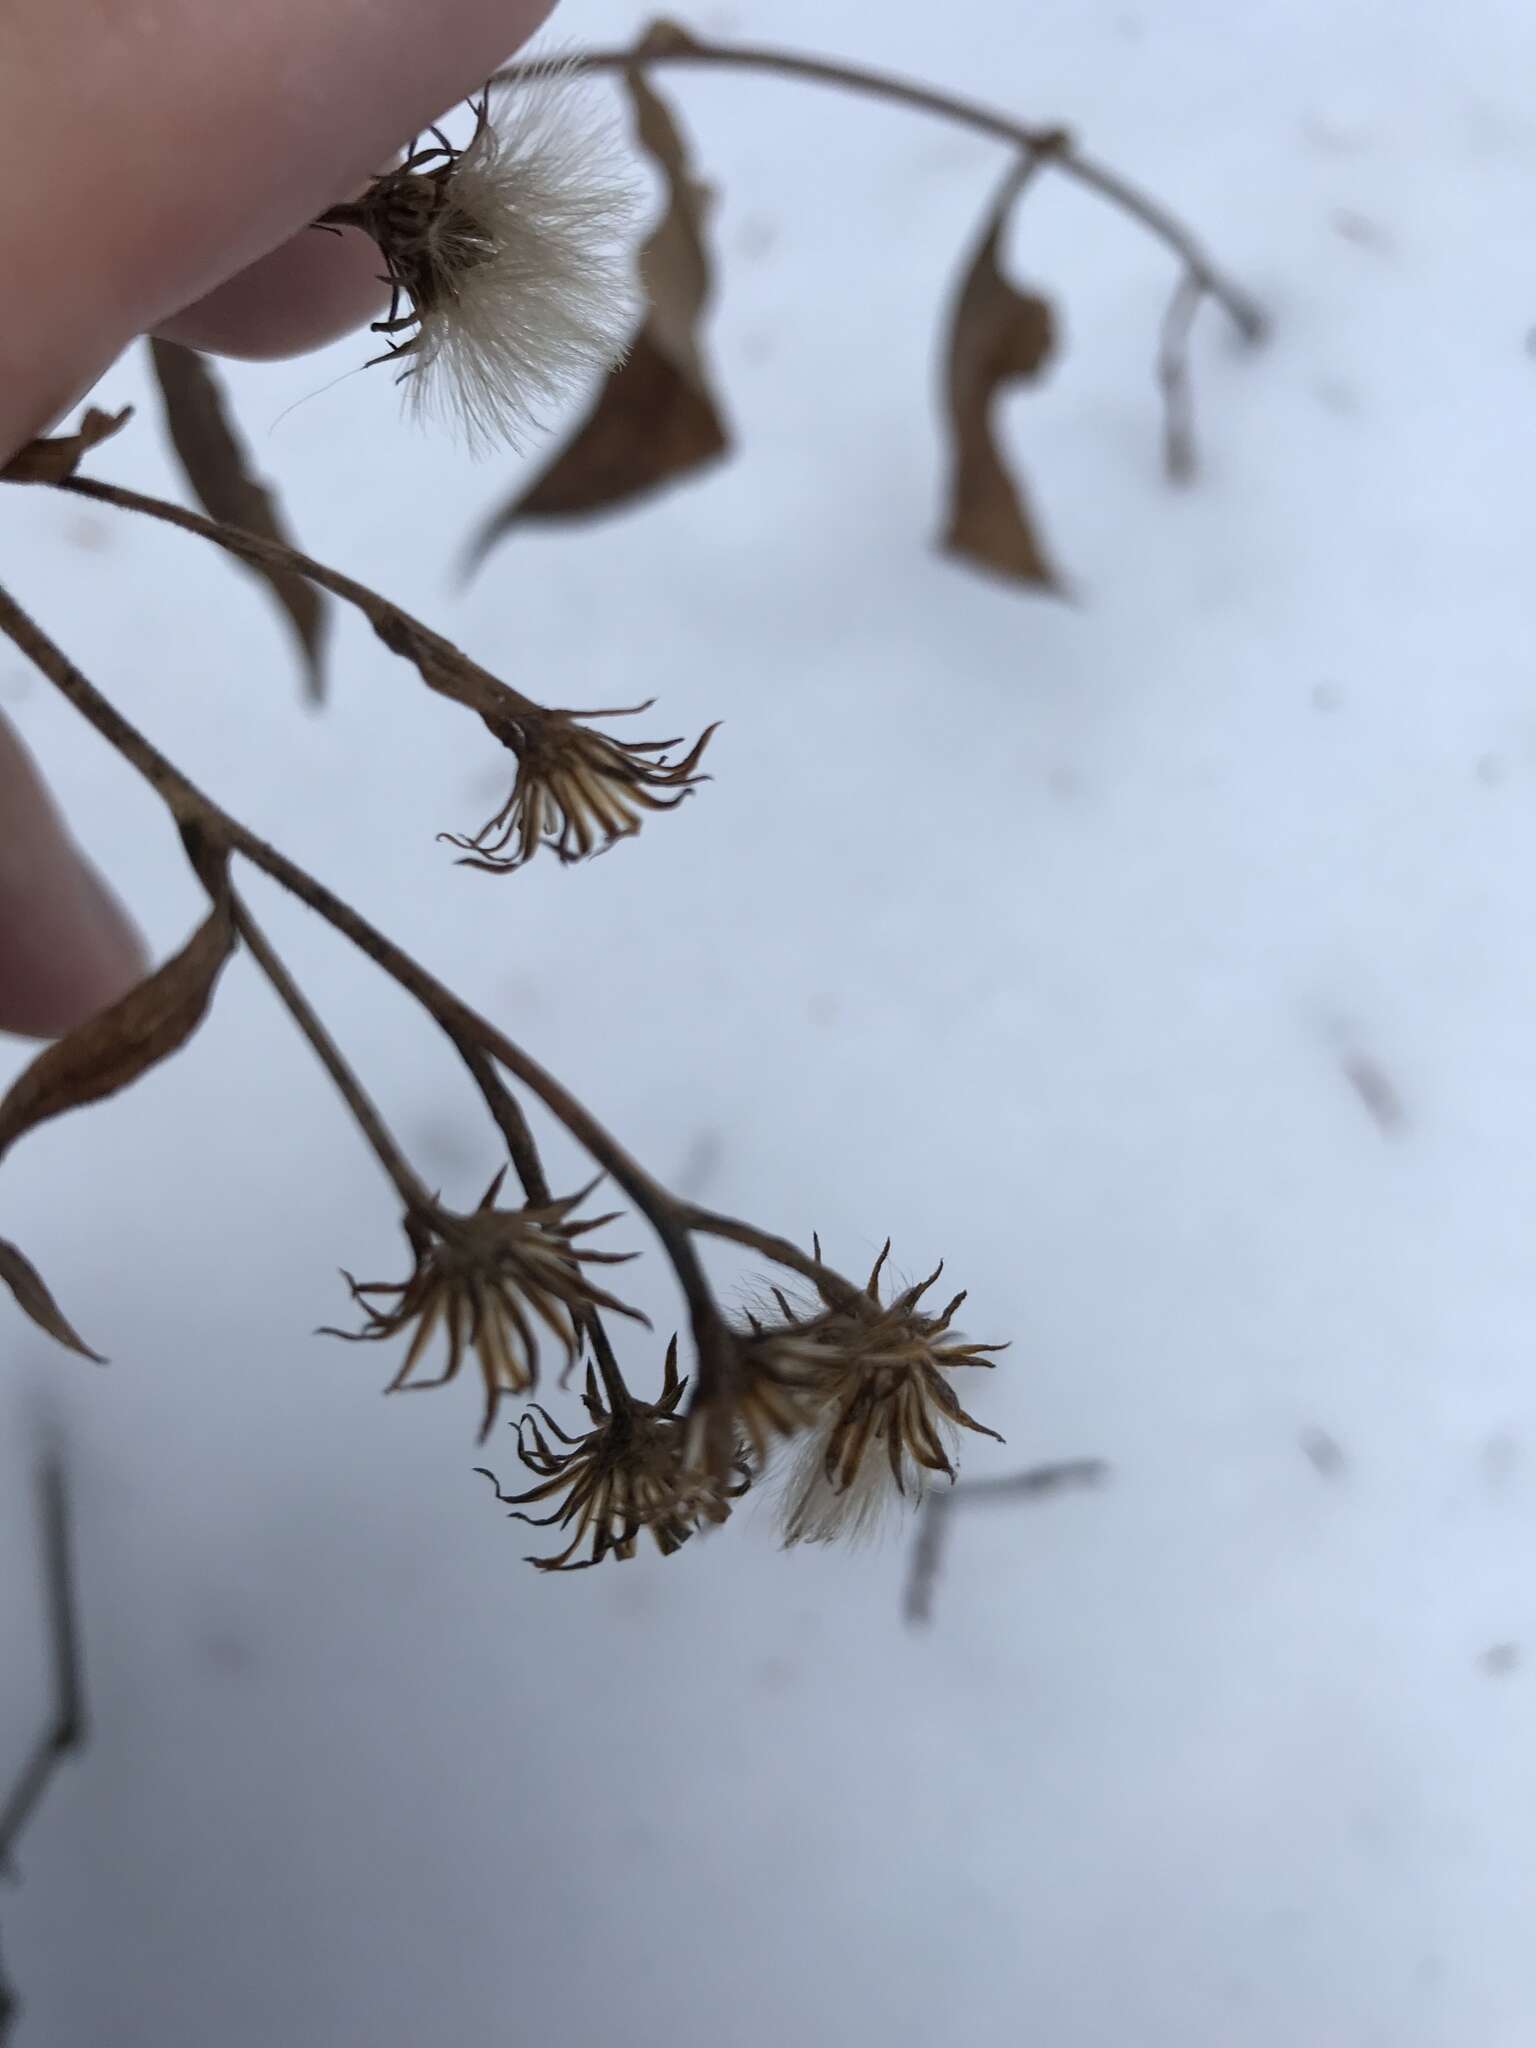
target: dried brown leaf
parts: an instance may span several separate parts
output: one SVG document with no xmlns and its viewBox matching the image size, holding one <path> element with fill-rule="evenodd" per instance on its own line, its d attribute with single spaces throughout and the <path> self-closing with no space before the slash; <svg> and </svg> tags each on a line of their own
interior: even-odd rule
<svg viewBox="0 0 1536 2048">
<path fill-rule="evenodd" d="M 605 381 L 587 415 L 537 479 L 489 518 L 470 546 L 469 566 L 472 570 L 507 532 L 522 522 L 587 516 L 650 494 L 718 460 L 731 444 L 701 353 L 700 329 L 713 289 L 713 263 L 704 232 L 712 193 L 694 177 L 689 149 L 670 110 L 637 69 L 624 74 L 634 111 L 636 140 L 662 172 L 667 194 L 664 212 L 640 253 L 638 273 L 648 308 L 622 365 Z M 637 44 L 638 55 L 687 43 L 686 31 L 657 22 Z"/>
<path fill-rule="evenodd" d="M 0 1155 L 25 1133 L 50 1118 L 115 1093 L 176 1052 L 190 1038 L 204 1016 L 220 972 L 236 941 L 229 904 L 222 895 L 184 948 L 133 988 L 126 996 L 44 1050 L 25 1069 L 0 1104 Z"/>
<path fill-rule="evenodd" d="M 1055 319 L 1047 299 L 1019 290 L 1001 274 L 998 252 L 1012 209 L 1032 165 L 1025 164 L 1009 175 L 989 216 L 982 238 L 953 300 L 948 333 L 946 386 L 951 440 L 951 466 L 947 522 L 942 543 L 946 551 L 1003 576 L 1037 588 L 1059 590 L 1062 582 L 1039 536 L 1024 497 L 999 451 L 993 425 L 997 396 L 1012 384 L 1040 377 L 1056 346 Z"/>
<path fill-rule="evenodd" d="M 83 1341 L 62 1313 L 48 1288 L 34 1267 L 14 1244 L 0 1238 L 0 1281 L 4 1282 L 25 1314 L 56 1341 L 97 1363 L 107 1362 Z"/>
<path fill-rule="evenodd" d="M 194 350 L 158 338 L 151 341 L 152 358 L 171 442 L 196 499 L 211 518 L 286 547 L 295 545 L 271 489 L 252 473 L 248 451 L 232 420 L 221 385 L 203 356 Z M 308 696 L 318 703 L 324 696 L 323 656 L 330 615 L 323 594 L 301 575 L 251 561 L 248 566 L 264 580 L 288 618 L 299 645 Z"/>
<path fill-rule="evenodd" d="M 132 408 L 127 406 L 113 415 L 91 406 L 87 410 L 78 429 L 74 433 L 36 439 L 25 444 L 0 469 L 0 481 L 57 484 L 71 477 L 86 454 L 120 430 L 131 416 Z"/>
</svg>

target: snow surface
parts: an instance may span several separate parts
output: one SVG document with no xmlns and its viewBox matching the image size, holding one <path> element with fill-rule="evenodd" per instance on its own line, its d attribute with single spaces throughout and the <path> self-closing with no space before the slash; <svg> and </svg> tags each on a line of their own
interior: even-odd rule
<svg viewBox="0 0 1536 2048">
<path fill-rule="evenodd" d="M 582 534 L 523 535 L 461 593 L 456 541 L 512 477 L 398 426 L 382 372 L 333 383 L 360 351 L 233 375 L 244 418 L 313 550 L 391 589 L 536 698 L 579 705 L 659 697 L 659 732 L 725 718 L 706 792 L 591 868 L 492 880 L 455 871 L 432 832 L 477 824 L 505 791 L 506 760 L 347 619 L 328 713 L 307 716 L 263 594 L 184 538 L 38 495 L 0 497 L 6 577 L 119 702 L 221 798 L 363 906 L 554 1066 L 663 1177 L 861 1264 L 889 1231 L 909 1272 L 947 1256 L 973 1333 L 1016 1343 L 975 1404 L 1009 1441 L 969 1449 L 973 1476 L 1086 1453 L 1113 1461 L 1106 1490 L 956 1517 L 930 1629 L 901 1625 L 905 1549 L 781 1553 L 766 1509 L 682 1553 L 549 1583 L 473 1475 L 472 1392 L 381 1402 L 387 1358 L 309 1336 L 345 1308 L 335 1268 L 391 1276 L 401 1263 L 393 1206 L 308 1055 L 242 963 L 188 1054 L 128 1097 L 30 1138 L 4 1165 L 0 1214 L 113 1365 L 99 1374 L 4 1318 L 0 1744 L 18 1758 L 45 1707 L 26 1480 L 36 1428 L 62 1417 L 75 1469 L 94 1736 L 25 1840 L 25 1887 L 0 1894 L 6 1956 L 29 2001 L 26 2048 L 590 2044 L 1051 2042 L 1053 2048 L 1524 2044 L 1536 2039 L 1536 1668 L 1536 736 L 1528 502 L 1536 467 L 1534 14 L 1522 5 L 955 3 L 739 0 L 699 26 L 860 56 L 1056 121 L 1183 212 L 1274 312 L 1272 344 L 1245 357 L 1206 313 L 1196 346 L 1202 478 L 1181 496 L 1161 480 L 1151 348 L 1173 273 L 1163 249 L 1084 192 L 1042 178 L 1017 226 L 1014 263 L 1060 295 L 1070 346 L 1048 388 L 1013 401 L 1007 421 L 1077 601 L 1023 599 L 936 558 L 935 310 L 1001 169 L 995 148 L 909 115 L 740 76 L 673 80 L 720 200 L 725 283 L 712 338 L 744 453 L 698 486 Z M 495 1164 L 454 1061 L 376 976 L 253 882 L 264 917 L 429 1176 L 469 1200 Z M 197 899 L 158 807 L 42 684 L 0 653 L 0 695 L 163 950 L 189 929 Z M 169 487 L 156 435 L 141 428 L 99 459 L 102 473 Z M 632 4 L 569 0 L 563 34 L 627 34 Z M 676 1312 L 659 1266 L 636 1282 L 664 1330 Z M 104 381 L 107 400 L 145 397 L 137 359 Z"/>
</svg>

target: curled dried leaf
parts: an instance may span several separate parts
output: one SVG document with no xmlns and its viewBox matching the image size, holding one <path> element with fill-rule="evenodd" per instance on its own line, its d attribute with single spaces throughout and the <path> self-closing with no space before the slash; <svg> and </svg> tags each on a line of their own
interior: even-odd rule
<svg viewBox="0 0 1536 2048">
<path fill-rule="evenodd" d="M 65 1317 L 38 1272 L 14 1244 L 0 1238 L 0 1277 L 24 1312 L 41 1328 L 59 1343 L 97 1363 L 106 1363 L 105 1359 L 86 1344 Z"/>
<path fill-rule="evenodd" d="M 131 417 L 132 407 L 126 407 L 114 414 L 90 406 L 86 412 L 78 429 L 73 433 L 36 439 L 24 444 L 0 469 L 0 481 L 57 484 L 71 478 L 86 454 L 119 431 Z"/>
<path fill-rule="evenodd" d="M 471 570 L 508 531 L 524 521 L 567 519 L 609 509 L 681 479 L 725 455 L 731 443 L 702 357 L 701 326 L 713 289 L 713 264 L 705 233 L 711 193 L 693 174 L 690 153 L 672 112 L 637 69 L 625 73 L 639 146 L 660 168 L 667 197 L 662 215 L 641 251 L 638 270 L 648 309 L 621 365 L 602 385 L 590 412 L 539 477 L 489 519 L 469 548 Z"/>
<path fill-rule="evenodd" d="M 192 349 L 158 338 L 151 340 L 152 360 L 171 441 L 193 495 L 211 518 L 284 547 L 295 545 L 272 491 L 252 471 L 248 451 L 232 420 L 221 384 L 203 356 Z M 247 563 L 266 584 L 288 618 L 300 650 L 309 697 L 318 702 L 324 694 L 323 650 L 329 626 L 329 609 L 320 591 L 302 575 L 248 556 Z"/>
<path fill-rule="evenodd" d="M 1008 386 L 1040 377 L 1056 347 L 1055 320 L 1048 300 L 1016 288 L 1002 275 L 998 251 L 1014 205 L 1035 161 L 1033 156 L 1010 174 L 991 210 L 980 241 L 955 296 L 950 314 L 946 358 L 946 391 L 951 448 L 948 513 L 942 543 L 946 551 L 1014 581 L 1043 589 L 1060 589 L 1061 580 L 1036 529 L 1021 489 L 1010 473 L 997 444 L 994 419 L 997 398 Z"/>
<path fill-rule="evenodd" d="M 0 1105 L 0 1155 L 25 1133 L 48 1119 L 117 1092 L 180 1049 L 201 1023 L 220 973 L 236 942 L 228 899 L 221 895 L 187 945 L 118 1001 L 43 1050 L 20 1075 Z"/>
</svg>

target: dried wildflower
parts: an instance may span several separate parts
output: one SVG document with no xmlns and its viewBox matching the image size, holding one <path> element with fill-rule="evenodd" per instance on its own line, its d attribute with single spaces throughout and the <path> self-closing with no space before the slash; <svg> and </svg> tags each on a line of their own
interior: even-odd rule
<svg viewBox="0 0 1536 2048">
<path fill-rule="evenodd" d="M 705 777 L 697 766 L 717 726 L 711 724 L 683 757 L 673 762 L 663 758 L 681 739 L 628 743 L 576 723 L 576 719 L 638 715 L 649 709 L 653 699 L 636 706 L 588 711 L 544 710 L 485 721 L 518 758 L 517 774 L 507 803 L 473 835 L 440 834 L 439 838 L 466 851 L 462 864 L 493 872 L 511 872 L 529 860 L 541 844 L 550 845 L 564 864 L 582 860 L 639 831 L 643 812 L 676 809 Z"/>
<path fill-rule="evenodd" d="M 492 119 L 488 92 L 477 103 L 474 133 L 461 150 L 434 126 L 432 147 L 415 146 L 403 162 L 375 178 L 360 201 L 331 209 L 320 224 L 361 226 L 380 247 L 392 296 L 389 314 L 374 326 L 388 341 L 385 361 L 403 357 L 414 411 L 446 413 L 481 447 L 500 437 L 516 442 L 539 423 L 539 412 L 592 373 L 608 370 L 622 357 L 634 316 L 627 233 L 636 212 L 636 193 L 618 143 L 594 112 L 594 101 L 574 70 L 555 64 L 536 69 Z"/>
<path fill-rule="evenodd" d="M 955 1478 L 953 1450 L 959 1428 L 1003 1440 L 965 1412 L 946 1375 L 958 1367 L 990 1365 L 989 1355 L 1008 1347 L 967 1343 L 950 1326 L 966 1295 L 958 1294 L 938 1316 L 919 1306 L 943 1268 L 882 1305 L 878 1283 L 891 1247 L 887 1241 L 863 1290 L 835 1296 L 823 1290 L 821 1311 L 800 1311 L 780 1295 L 781 1327 L 758 1327 L 743 1347 L 748 1366 L 748 1401 L 756 1400 L 762 1418 L 815 1410 L 810 1432 L 792 1473 L 785 1523 L 786 1544 L 862 1533 L 873 1527 L 893 1495 L 919 1501 L 930 1473 Z"/>
<path fill-rule="evenodd" d="M 667 1350 L 662 1398 L 654 1404 L 630 1400 L 623 1407 L 609 1410 L 590 1364 L 583 1401 L 594 1427 L 579 1438 L 566 1434 L 541 1407 L 528 1410 L 518 1425 L 518 1456 L 539 1482 L 520 1494 L 505 1494 L 489 1471 L 498 1499 L 514 1509 L 513 1517 L 538 1527 L 555 1526 L 573 1532 L 565 1549 L 553 1556 L 527 1559 L 542 1571 L 582 1569 L 611 1557 L 632 1559 L 640 1532 L 647 1529 L 663 1555 L 676 1551 L 703 1523 L 722 1524 L 751 1479 L 740 1460 L 724 1476 L 713 1476 L 692 1464 L 686 1456 L 687 1424 L 677 1409 L 686 1383 L 678 1377 L 676 1337 Z M 524 1506 L 565 1496 L 545 1517 L 525 1514 Z M 591 1555 L 577 1560 L 575 1553 L 590 1540 Z"/>
<path fill-rule="evenodd" d="M 743 1311 L 745 1329 L 736 1329 L 734 1376 L 729 1402 L 736 1438 L 755 1470 L 766 1466 L 779 1444 L 813 1426 L 827 1403 L 828 1387 L 825 1356 L 802 1341 L 819 1322 L 818 1312 L 798 1305 L 779 1287 L 769 1288 L 774 1310 L 760 1302 L 761 1314 L 749 1307 Z M 691 1418 L 696 1456 L 704 1456 L 710 1417 L 698 1408 Z"/>
<path fill-rule="evenodd" d="M 587 1265 L 620 1263 L 634 1255 L 604 1252 L 578 1245 L 576 1240 L 614 1220 L 612 1214 L 575 1222 L 571 1215 L 596 1183 L 571 1196 L 540 1206 L 501 1210 L 494 1206 L 506 1169 L 501 1170 L 476 1210 L 464 1216 L 438 1212 L 429 1224 L 411 1215 L 404 1224 L 416 1262 L 405 1283 L 360 1283 L 344 1273 L 353 1297 L 368 1317 L 361 1331 L 325 1330 L 349 1341 L 388 1340 L 415 1326 L 409 1349 L 387 1392 L 442 1386 L 457 1376 L 467 1347 L 474 1352 L 486 1391 L 480 1442 L 488 1436 L 500 1398 L 535 1387 L 540 1364 L 539 1322 L 553 1335 L 571 1367 L 579 1358 L 585 1321 L 599 1307 L 645 1322 L 646 1318 L 595 1285 L 582 1268 Z M 440 1327 L 447 1333 L 448 1352 L 445 1367 L 434 1379 L 411 1378 Z"/>
</svg>

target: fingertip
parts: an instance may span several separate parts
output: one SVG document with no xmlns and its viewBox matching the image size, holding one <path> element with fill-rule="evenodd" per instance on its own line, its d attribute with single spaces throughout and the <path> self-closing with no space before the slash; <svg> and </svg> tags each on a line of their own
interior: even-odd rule
<svg viewBox="0 0 1536 2048">
<path fill-rule="evenodd" d="M 0 724 L 0 1030 L 33 1037 L 54 1037 L 73 1028 L 126 994 L 149 968 L 144 942 L 113 889 L 78 851 L 23 749 L 6 727 Z"/>
<path fill-rule="evenodd" d="M 298 354 L 321 346 L 377 316 L 387 302 L 387 289 L 380 281 L 380 252 L 370 238 L 354 228 L 335 233 L 308 227 L 159 326 L 160 336 L 209 353 L 265 361 Z"/>
</svg>

